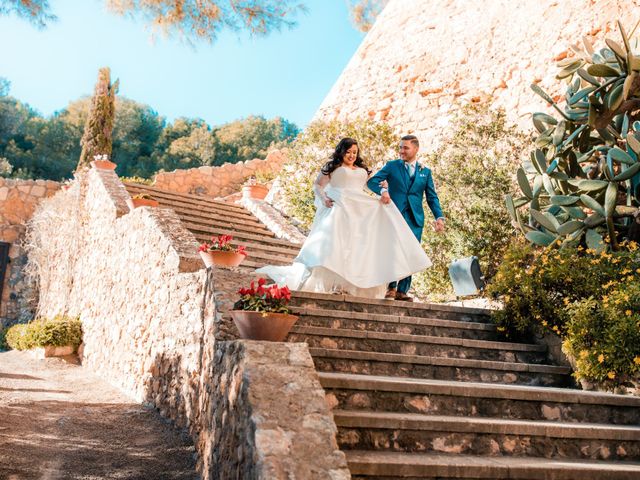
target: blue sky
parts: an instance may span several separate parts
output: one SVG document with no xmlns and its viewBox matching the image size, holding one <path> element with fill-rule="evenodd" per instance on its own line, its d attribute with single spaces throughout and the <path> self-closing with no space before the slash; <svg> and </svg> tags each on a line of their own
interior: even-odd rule
<svg viewBox="0 0 640 480">
<path fill-rule="evenodd" d="M 0 17 L 0 75 L 11 80 L 11 94 L 46 116 L 65 107 L 69 101 L 91 93 L 100 67 L 111 66 L 112 77 L 120 79 L 120 94 L 149 105 L 170 121 L 179 116 L 204 118 L 212 126 L 250 115 L 281 116 L 302 126 L 306 125 L 357 48 L 364 35 L 351 26 L 345 0 L 305 0 L 309 12 L 298 17 L 298 25 L 292 29 L 274 33 L 265 38 L 253 38 L 244 33 L 224 32 L 213 45 L 199 42 L 194 49 L 176 39 L 156 38 L 153 43 L 150 39 L 151 31 L 140 21 L 122 18 L 109 13 L 101 0 L 51 0 L 50 5 L 59 19 L 42 31 L 15 17 Z"/>
</svg>

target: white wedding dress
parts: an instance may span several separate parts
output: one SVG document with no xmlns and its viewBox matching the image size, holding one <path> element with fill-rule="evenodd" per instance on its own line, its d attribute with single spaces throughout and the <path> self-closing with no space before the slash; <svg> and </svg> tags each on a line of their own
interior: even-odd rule
<svg viewBox="0 0 640 480">
<path fill-rule="evenodd" d="M 255 272 L 268 276 L 281 286 L 287 286 L 292 290 L 298 290 L 329 293 L 340 292 L 360 297 L 383 298 L 388 284 L 428 268 L 432 264 L 394 203 L 385 205 L 365 192 L 364 188 L 368 177 L 365 169 L 340 167 L 333 171 L 324 193 L 335 202 L 331 208 L 327 207 L 316 197 L 317 211 L 309 234 L 293 264 L 289 266 L 264 266 Z"/>
</svg>

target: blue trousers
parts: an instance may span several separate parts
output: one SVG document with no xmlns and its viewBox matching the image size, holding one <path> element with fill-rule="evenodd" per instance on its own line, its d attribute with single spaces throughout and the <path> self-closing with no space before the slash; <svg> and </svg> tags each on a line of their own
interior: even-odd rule
<svg viewBox="0 0 640 480">
<path fill-rule="evenodd" d="M 406 210 L 401 213 L 409 226 L 419 242 L 421 241 L 422 233 L 424 225 L 418 225 L 414 218 L 410 210 Z M 388 284 L 388 289 L 397 289 L 397 291 L 403 293 L 407 293 L 411 286 L 412 276 L 408 276 L 398 281 L 395 281 Z"/>
</svg>

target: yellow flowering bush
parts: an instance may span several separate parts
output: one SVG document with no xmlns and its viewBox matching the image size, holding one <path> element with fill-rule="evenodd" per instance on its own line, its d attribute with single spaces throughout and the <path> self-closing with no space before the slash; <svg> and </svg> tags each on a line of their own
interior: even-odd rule
<svg viewBox="0 0 640 480">
<path fill-rule="evenodd" d="M 611 391 L 619 386 L 636 386 L 640 381 L 640 282 L 636 279 L 629 281 L 622 281 L 610 294 L 599 300 L 592 297 L 575 302 L 567 307 L 570 319 L 566 326 L 565 338 L 563 342 L 563 351 L 575 359 L 575 377 L 579 380 L 584 379 Z"/>
<path fill-rule="evenodd" d="M 567 325 L 572 317 L 571 308 L 572 304 L 591 298 L 598 302 L 607 303 L 622 287 L 627 288 L 640 282 L 640 257 L 636 243 L 624 244 L 620 251 L 598 253 L 580 246 L 556 250 L 548 249 L 542 250 L 520 241 L 509 248 L 499 269 L 488 288 L 490 295 L 503 301 L 505 308 L 494 315 L 494 320 L 503 336 L 513 340 L 530 340 L 533 335 L 550 332 L 565 338 Z"/>
</svg>

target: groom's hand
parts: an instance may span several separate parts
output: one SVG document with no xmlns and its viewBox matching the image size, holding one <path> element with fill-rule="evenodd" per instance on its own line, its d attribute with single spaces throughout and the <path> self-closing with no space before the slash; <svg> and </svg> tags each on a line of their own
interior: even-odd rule
<svg viewBox="0 0 640 480">
<path fill-rule="evenodd" d="M 445 222 L 443 218 L 440 218 L 436 220 L 434 224 L 435 228 L 435 231 L 439 233 L 444 231 L 445 229 Z"/>
<path fill-rule="evenodd" d="M 386 191 L 381 194 L 381 198 L 380 199 L 381 203 L 385 204 L 385 205 L 390 203 L 391 202 L 391 198 L 388 192 L 387 193 Z"/>
</svg>

